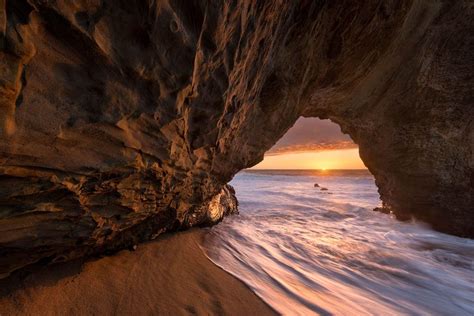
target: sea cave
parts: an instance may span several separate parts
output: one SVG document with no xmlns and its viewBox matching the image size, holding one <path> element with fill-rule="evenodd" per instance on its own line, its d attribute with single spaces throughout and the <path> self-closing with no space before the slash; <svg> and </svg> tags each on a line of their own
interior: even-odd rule
<svg viewBox="0 0 474 316">
<path fill-rule="evenodd" d="M 78 1 L 0 0 L 0 278 L 32 265 L 54 263 L 121 250 L 154 238 L 163 233 L 215 223 L 236 210 L 238 204 L 228 183 L 241 170 L 255 166 L 300 117 L 330 119 L 359 146 L 361 159 L 373 175 L 384 207 L 401 220 L 413 218 L 427 223 L 439 231 L 463 237 L 474 237 L 474 174 L 473 13 L 470 1 L 173 1 L 108 1 L 104 0 Z"/>
</svg>

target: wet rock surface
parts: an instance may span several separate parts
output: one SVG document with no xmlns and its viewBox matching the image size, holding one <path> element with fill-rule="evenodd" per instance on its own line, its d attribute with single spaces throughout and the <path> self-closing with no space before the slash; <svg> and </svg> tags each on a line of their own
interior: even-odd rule
<svg viewBox="0 0 474 316">
<path fill-rule="evenodd" d="M 360 146 L 361 157 L 374 176 L 385 207 L 401 217 L 412 216 L 430 223 L 438 230 L 463 236 L 474 236 L 474 181 L 473 76 L 474 53 L 473 10 L 469 1 L 214 1 L 0 0 L 0 275 L 37 262 L 54 262 L 131 246 L 169 230 L 204 224 L 229 212 L 234 202 L 231 190 L 223 186 L 240 170 L 260 162 L 264 154 L 294 123 L 299 116 L 330 118 Z"/>
</svg>

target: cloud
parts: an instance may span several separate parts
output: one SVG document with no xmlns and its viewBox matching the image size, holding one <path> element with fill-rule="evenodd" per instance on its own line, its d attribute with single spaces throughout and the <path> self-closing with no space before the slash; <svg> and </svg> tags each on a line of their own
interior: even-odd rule
<svg viewBox="0 0 474 316">
<path fill-rule="evenodd" d="M 322 120 L 315 118 L 300 118 L 290 130 L 265 154 L 268 155 L 278 155 L 293 152 L 323 151 L 327 150 L 350 149 L 356 148 L 358 147 L 351 139 L 348 135 L 342 133 L 338 125 L 328 120 Z"/>
<path fill-rule="evenodd" d="M 302 152 L 313 152 L 318 151 L 337 150 L 359 148 L 356 144 L 351 141 L 339 141 L 337 142 L 325 142 L 309 144 L 296 144 L 288 146 L 284 146 L 271 149 L 265 154 L 270 156 L 273 155 L 278 155 L 287 153 Z"/>
</svg>

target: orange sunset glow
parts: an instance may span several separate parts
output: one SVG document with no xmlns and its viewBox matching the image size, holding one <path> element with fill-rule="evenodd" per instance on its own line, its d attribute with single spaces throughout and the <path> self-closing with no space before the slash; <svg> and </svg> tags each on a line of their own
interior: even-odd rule
<svg viewBox="0 0 474 316">
<path fill-rule="evenodd" d="M 318 169 L 322 170 L 337 169 L 367 169 L 359 157 L 358 148 L 353 149 L 331 150 L 312 152 L 293 152 L 277 155 L 269 155 L 265 156 L 264 160 L 252 168 L 255 169 Z"/>
</svg>

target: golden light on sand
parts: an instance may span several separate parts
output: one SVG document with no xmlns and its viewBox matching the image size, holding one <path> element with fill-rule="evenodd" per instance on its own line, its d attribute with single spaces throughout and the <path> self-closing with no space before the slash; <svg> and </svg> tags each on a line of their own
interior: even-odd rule
<svg viewBox="0 0 474 316">
<path fill-rule="evenodd" d="M 297 152 L 265 156 L 264 160 L 252 168 L 257 169 L 316 169 L 324 171 L 324 170 L 337 169 L 367 169 L 359 157 L 359 153 L 357 148 L 353 149 L 331 150 L 324 151 L 306 152 Z"/>
</svg>

